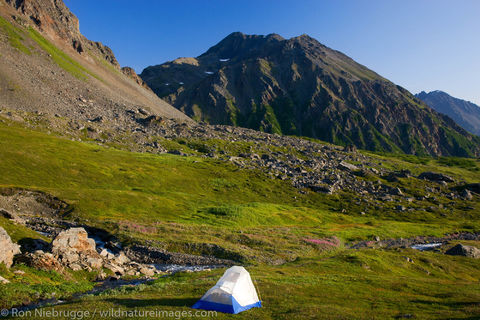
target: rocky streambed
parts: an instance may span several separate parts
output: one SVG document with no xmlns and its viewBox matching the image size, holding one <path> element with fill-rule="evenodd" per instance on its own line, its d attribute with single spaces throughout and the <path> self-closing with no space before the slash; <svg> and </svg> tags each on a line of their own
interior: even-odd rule
<svg viewBox="0 0 480 320">
<path fill-rule="evenodd" d="M 70 270 L 77 271 L 81 270 L 96 271 L 97 275 L 94 288 L 89 291 L 75 294 L 66 301 L 53 298 L 36 301 L 12 308 L 7 311 L 11 314 L 43 307 L 60 304 L 86 295 L 97 294 L 124 286 L 133 287 L 151 282 L 160 277 L 166 277 L 181 271 L 191 272 L 204 271 L 224 267 L 233 263 L 232 261 L 218 259 L 211 257 L 196 256 L 179 253 L 170 253 L 157 248 L 143 246 L 124 249 L 121 243 L 107 239 L 108 233 L 94 228 L 89 228 L 90 235 L 83 227 L 71 227 L 58 232 L 57 227 L 50 224 L 48 228 L 49 232 L 40 231 L 45 236 L 54 238 L 51 243 L 38 239 L 33 240 L 20 251 L 20 246 L 12 242 L 6 231 L 0 227 L 0 242 L 4 250 L 0 250 L 0 262 L 4 262 L 8 267 L 15 263 L 22 263 L 38 269 L 47 270 L 53 270 L 63 274 Z M 35 224 L 38 229 L 46 230 L 42 224 Z M 1 278 L 2 282 L 8 283 L 8 280 Z"/>
<path fill-rule="evenodd" d="M 71 227 L 57 233 L 55 228 L 50 226 L 52 233 L 42 232 L 45 236 L 54 238 L 51 243 L 37 239 L 24 246 L 24 252 L 17 256 L 15 260 L 40 269 L 62 272 L 66 269 L 70 269 L 74 271 L 82 270 L 93 271 L 98 271 L 97 281 L 102 281 L 106 279 L 119 279 L 124 276 L 139 276 L 152 277 L 157 274 L 171 273 L 181 271 L 199 271 L 231 265 L 233 261 L 226 260 L 213 257 L 200 256 L 166 251 L 160 248 L 145 246 L 135 245 L 124 248 L 121 243 L 104 231 L 93 228 L 77 227 Z M 42 224 L 36 224 L 37 228 L 42 228 Z"/>
<path fill-rule="evenodd" d="M 472 246 L 466 245 L 460 243 L 450 248 L 445 248 L 453 241 L 480 241 L 480 233 L 473 233 L 464 232 L 458 233 L 448 234 L 442 237 L 423 236 L 419 236 L 411 238 L 387 239 L 382 240 L 377 237 L 375 240 L 360 241 L 353 243 L 348 246 L 351 249 L 371 248 L 376 249 L 384 248 L 384 249 L 407 248 L 423 251 L 433 251 L 442 252 L 449 255 L 457 255 L 475 258 L 480 258 L 480 249 Z"/>
<path fill-rule="evenodd" d="M 43 192 L 14 188 L 5 188 L 0 190 L 0 214 L 14 223 L 25 226 L 39 233 L 39 238 L 22 240 L 20 244 L 21 252 L 17 250 L 11 256 L 16 255 L 14 260 L 39 269 L 54 270 L 61 273 L 66 269 L 75 271 L 79 270 L 98 271 L 98 280 L 103 280 L 108 277 L 139 276 L 151 277 L 156 274 L 160 274 L 185 270 L 190 271 L 202 270 L 214 267 L 232 265 L 234 261 L 207 256 L 202 256 L 168 251 L 153 245 L 146 245 L 134 244 L 126 247 L 114 236 L 105 230 L 74 221 L 64 219 L 74 209 L 69 204 L 57 198 Z M 52 239 L 50 242 L 43 240 L 41 236 Z"/>
</svg>

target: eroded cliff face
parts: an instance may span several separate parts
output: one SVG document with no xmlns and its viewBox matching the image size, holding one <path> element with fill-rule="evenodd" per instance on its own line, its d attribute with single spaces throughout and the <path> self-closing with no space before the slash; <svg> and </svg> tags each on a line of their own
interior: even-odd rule
<svg viewBox="0 0 480 320">
<path fill-rule="evenodd" d="M 84 54 L 87 50 L 111 64 L 116 68 L 120 67 L 111 49 L 99 42 L 89 40 L 80 33 L 79 26 L 79 20 L 66 6 L 61 0 L 4 0 L 11 6 L 15 8 L 18 13 L 29 20 L 44 34 L 54 41 L 62 41 L 66 43 L 74 49 L 80 54 Z"/>
<path fill-rule="evenodd" d="M 148 90 L 152 90 L 149 87 L 143 80 L 135 71 L 133 68 L 129 67 L 122 67 L 121 70 L 123 74 L 124 74 L 133 80 L 138 84 Z"/>
<path fill-rule="evenodd" d="M 80 33 L 78 20 L 61 0 L 0 0 L 0 109 L 40 114 L 46 117 L 62 118 L 78 121 L 88 121 L 92 119 L 102 119 L 111 128 L 120 128 L 122 122 L 135 122 L 125 110 L 140 109 L 145 110 L 153 115 L 190 121 L 188 117 L 156 96 L 152 91 L 148 89 L 133 71 L 122 71 L 112 51 L 101 43 L 89 40 Z M 66 129 L 62 127 L 59 131 Z"/>
</svg>

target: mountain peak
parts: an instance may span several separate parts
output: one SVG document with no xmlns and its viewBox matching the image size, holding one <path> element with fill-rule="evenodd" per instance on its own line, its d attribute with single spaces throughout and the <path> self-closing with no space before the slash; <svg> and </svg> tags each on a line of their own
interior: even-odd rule
<svg viewBox="0 0 480 320">
<path fill-rule="evenodd" d="M 281 35 L 274 33 L 272 33 L 265 35 L 248 34 L 237 31 L 231 33 L 225 37 L 222 41 L 226 40 L 235 39 L 259 39 L 276 40 L 281 41 L 286 39 L 281 36 Z"/>
<path fill-rule="evenodd" d="M 233 32 L 226 36 L 223 40 L 232 39 L 239 39 L 237 38 L 245 39 L 247 35 L 241 32 L 237 31 L 235 32 Z"/>
<path fill-rule="evenodd" d="M 318 41 L 307 34 L 303 33 L 305 34 L 302 34 L 298 36 L 291 38 L 294 39 L 301 40 L 314 41 Z"/>
<path fill-rule="evenodd" d="M 286 39 L 284 38 L 280 35 L 275 33 L 271 33 L 266 36 L 266 39 L 273 40 L 282 41 Z"/>
<path fill-rule="evenodd" d="M 397 86 L 343 54 L 325 46 L 305 33 L 287 40 L 277 34 L 261 35 L 249 35 L 236 32 L 229 35 L 196 59 L 199 65 L 175 64 L 168 62 L 163 65 L 146 68 L 141 76 L 159 96 L 194 118 L 214 124 L 228 124 L 281 134 L 307 136 L 331 142 L 353 145 L 363 149 L 394 152 L 402 151 L 413 154 L 454 155 L 468 156 L 476 154 L 478 148 L 472 137 L 450 119 L 439 114 L 424 105 L 406 90 Z M 468 141 L 461 150 L 455 146 L 456 142 L 445 144 L 447 134 L 460 141 Z M 424 119 L 429 119 L 430 127 L 424 130 Z"/>
<path fill-rule="evenodd" d="M 248 35 L 241 32 L 233 32 L 226 37 L 198 58 L 209 56 L 224 58 L 232 58 L 238 56 L 242 56 L 256 50 L 259 50 L 263 47 L 269 44 L 285 40 L 284 38 L 277 34 L 261 35 Z"/>
</svg>

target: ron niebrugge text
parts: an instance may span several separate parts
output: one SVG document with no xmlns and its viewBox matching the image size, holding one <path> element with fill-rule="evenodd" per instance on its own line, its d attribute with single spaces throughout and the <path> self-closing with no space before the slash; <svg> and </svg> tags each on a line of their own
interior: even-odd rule
<svg viewBox="0 0 480 320">
<path fill-rule="evenodd" d="M 2 316 L 8 316 L 31 319 L 32 318 L 45 318 L 52 319 L 57 318 L 80 319 L 116 318 L 168 318 L 172 319 L 193 318 L 208 318 L 218 316 L 216 311 L 195 310 L 174 311 L 156 309 L 154 310 L 140 310 L 134 309 L 126 310 L 118 308 L 114 308 L 102 310 L 58 310 L 54 308 L 43 308 L 32 310 L 21 310 L 16 308 L 9 310 L 6 309 L 2 310 Z M 6 310 L 8 314 L 5 313 Z"/>
</svg>

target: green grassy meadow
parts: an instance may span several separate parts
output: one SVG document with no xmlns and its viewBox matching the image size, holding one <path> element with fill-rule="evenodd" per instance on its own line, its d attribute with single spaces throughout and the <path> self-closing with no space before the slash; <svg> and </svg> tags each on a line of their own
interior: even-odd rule
<svg viewBox="0 0 480 320">
<path fill-rule="evenodd" d="M 480 317 L 480 265 L 478 260 L 409 249 L 368 249 L 354 250 L 346 248 L 349 242 L 375 238 L 393 238 L 429 235 L 440 236 L 451 231 L 479 231 L 478 203 L 474 200 L 451 206 L 448 199 L 435 199 L 437 204 L 444 204 L 442 209 L 421 212 L 422 207 L 432 204 L 427 201 L 418 203 L 418 210 L 411 212 L 396 212 L 392 207 L 399 204 L 365 203 L 347 192 L 334 195 L 327 195 L 309 192 L 301 193 L 285 181 L 269 179 L 260 171 L 244 170 L 223 161 L 193 156 L 185 157 L 168 154 L 156 155 L 129 152 L 88 142 L 80 142 L 25 128 L 16 123 L 0 119 L 0 187 L 17 187 L 47 192 L 71 204 L 75 208 L 66 218 L 105 229 L 127 243 L 141 243 L 148 240 L 168 250 L 199 254 L 213 254 L 238 261 L 250 271 L 265 307 L 233 316 L 220 314 L 217 318 L 262 319 L 389 319 L 413 317 L 417 319 L 472 319 Z M 123 309 L 186 311 L 219 278 L 223 269 L 208 272 L 184 273 L 160 278 L 149 284 L 112 290 L 99 295 L 89 295 L 55 306 L 56 310 L 86 310 L 116 308 Z M 1 267 L 0 274 L 12 283 L 0 286 L 0 307 L 7 308 L 41 298 L 57 297 L 68 298 L 76 292 L 87 291 L 93 286 L 94 273 L 72 272 L 65 275 L 35 270 L 18 264 L 9 270 Z M 479 181 L 478 161 L 469 159 L 428 159 L 366 153 L 386 167 L 410 169 L 414 173 L 429 170 L 446 173 L 468 182 Z M 0 225 L 6 229 L 15 241 L 40 236 L 32 231 L 0 217 Z M 328 251 L 305 240 L 334 237 L 340 238 L 341 245 Z M 396 183 L 409 193 L 421 192 L 423 185 L 418 180 L 401 179 Z M 222 251 L 212 252 L 210 243 L 221 247 Z M 472 206 L 476 210 L 464 211 L 462 205 Z M 14 270 L 23 270 L 25 275 L 15 274 Z"/>
</svg>

